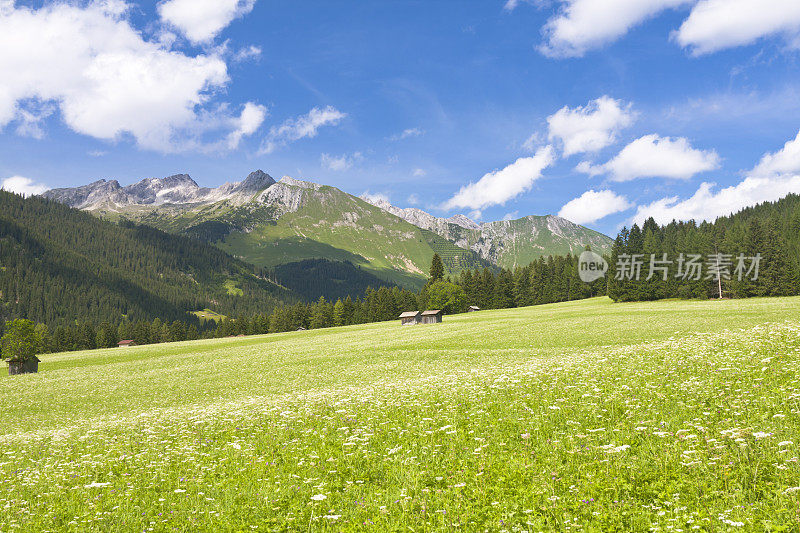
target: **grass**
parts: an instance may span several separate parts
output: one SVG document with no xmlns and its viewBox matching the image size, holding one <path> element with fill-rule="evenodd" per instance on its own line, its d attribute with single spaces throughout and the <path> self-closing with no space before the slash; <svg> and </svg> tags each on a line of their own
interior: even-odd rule
<svg viewBox="0 0 800 533">
<path fill-rule="evenodd" d="M 179 531 L 348 530 L 665 531 L 795 531 L 800 518 L 798 451 L 800 416 L 800 298 L 613 304 L 605 299 L 447 317 L 442 325 L 403 328 L 395 322 L 304 332 L 42 356 L 39 375 L 0 378 L 0 503 L 1 531 Z"/>
<path fill-rule="evenodd" d="M 232 279 L 228 279 L 223 283 L 223 287 L 226 289 L 228 295 L 239 296 L 243 296 L 243 290 L 237 286 L 237 281 Z"/>
<path fill-rule="evenodd" d="M 202 322 L 209 321 L 214 321 L 216 322 L 224 320 L 226 316 L 207 308 L 200 311 L 195 311 L 191 313 L 197 316 Z"/>
</svg>

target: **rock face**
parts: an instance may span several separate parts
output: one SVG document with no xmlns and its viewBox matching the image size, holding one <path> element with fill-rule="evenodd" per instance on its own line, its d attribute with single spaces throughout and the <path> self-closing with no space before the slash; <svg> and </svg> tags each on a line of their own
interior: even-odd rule
<svg viewBox="0 0 800 533">
<path fill-rule="evenodd" d="M 241 182 L 227 183 L 217 188 L 201 188 L 188 174 L 179 174 L 162 178 L 146 178 L 137 183 L 122 188 L 116 180 L 100 180 L 91 184 L 74 188 L 53 189 L 45 192 L 42 196 L 76 208 L 88 210 L 119 210 L 129 206 L 157 206 L 169 204 L 177 205 L 188 204 L 209 204 L 224 200 L 232 200 L 238 203 L 250 199 L 258 193 L 276 183 L 272 177 L 258 169 Z"/>
<path fill-rule="evenodd" d="M 490 262 L 509 268 L 525 265 L 543 255 L 562 255 L 579 253 L 587 246 L 600 253 L 609 252 L 613 241 L 604 235 L 556 216 L 529 216 L 514 220 L 497 221 L 480 224 L 463 215 L 458 215 L 448 218 L 439 218 L 417 208 L 404 209 L 393 206 L 385 200 L 365 195 L 362 199 L 419 227 L 434 232 L 462 248 L 471 250 Z"/>
</svg>

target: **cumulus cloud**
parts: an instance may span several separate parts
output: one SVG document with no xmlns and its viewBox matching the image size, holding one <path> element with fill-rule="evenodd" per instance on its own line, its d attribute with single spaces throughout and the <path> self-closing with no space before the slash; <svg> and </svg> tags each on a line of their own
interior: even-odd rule
<svg viewBox="0 0 800 533">
<path fill-rule="evenodd" d="M 595 152 L 615 142 L 618 131 L 632 124 L 636 116 L 630 105 L 606 96 L 602 96 L 586 105 L 571 109 L 566 106 L 547 118 L 549 130 L 548 138 L 552 141 L 557 140 L 562 143 L 564 156 L 569 156 L 577 153 L 590 152 Z M 533 136 L 526 144 L 533 142 Z"/>
<path fill-rule="evenodd" d="M 693 54 L 698 55 L 710 53 L 727 48 L 750 44 L 763 37 L 778 35 L 783 35 L 791 43 L 800 37 L 800 2 L 795 0 L 702 0 L 695 5 L 690 14 L 673 36 L 680 45 L 691 49 Z"/>
<path fill-rule="evenodd" d="M 605 0 L 601 2 L 596 0 L 562 0 L 563 6 L 559 14 L 551 18 L 542 29 L 546 41 L 538 48 L 543 54 L 553 57 L 578 57 L 584 55 L 586 51 L 603 46 L 623 36 L 633 27 L 667 9 L 674 8 L 693 3 L 696 0 Z"/>
<path fill-rule="evenodd" d="M 800 131 L 796 138 L 787 142 L 782 149 L 776 152 L 765 154 L 759 162 L 748 174 L 755 177 L 768 177 L 785 174 L 800 173 Z"/>
<path fill-rule="evenodd" d="M 666 224 L 674 220 L 683 220 L 712 221 L 719 217 L 728 215 L 749 206 L 768 201 L 775 201 L 791 193 L 800 193 L 800 174 L 769 178 L 747 177 L 738 184 L 714 192 L 714 183 L 703 182 L 691 198 L 683 200 L 676 196 L 658 200 L 648 205 L 640 206 L 631 221 L 640 224 L 652 216 L 659 224 Z"/>
<path fill-rule="evenodd" d="M 532 157 L 521 158 L 504 168 L 486 174 L 479 180 L 462 187 L 455 195 L 443 204 L 444 209 L 468 208 L 478 211 L 493 205 L 501 205 L 509 200 L 530 189 L 533 183 L 542 176 L 542 171 L 554 162 L 554 148 L 549 145 L 539 149 Z M 476 218 L 480 218 L 479 211 Z"/>
<path fill-rule="evenodd" d="M 625 197 L 617 194 L 609 190 L 603 190 L 599 191 L 589 190 L 580 196 L 572 200 L 563 206 L 557 215 L 575 223 L 580 224 L 592 223 L 612 214 L 622 212 L 635 206 Z"/>
<path fill-rule="evenodd" d="M 339 156 L 335 156 L 325 153 L 321 154 L 321 164 L 328 169 L 335 171 L 342 171 L 350 169 L 355 164 L 363 160 L 363 156 L 360 152 L 356 152 L 351 155 L 343 154 Z"/>
<path fill-rule="evenodd" d="M 423 177 L 427 175 L 427 173 L 424 169 L 420 168 L 415 168 L 411 174 L 415 177 Z"/>
<path fill-rule="evenodd" d="M 267 115 L 267 110 L 265 106 L 256 104 L 247 101 L 240 116 L 233 120 L 235 129 L 227 136 L 227 147 L 232 150 L 237 148 L 242 138 L 254 134 L 262 125 Z"/>
<path fill-rule="evenodd" d="M 755 204 L 777 200 L 791 193 L 800 194 L 800 132 L 796 138 L 787 142 L 783 148 L 773 153 L 766 153 L 742 181 L 735 185 L 714 192 L 714 184 L 704 182 L 691 197 L 683 200 L 676 196 L 660 199 L 647 205 L 639 206 L 631 222 L 641 223 L 652 215 L 661 224 L 669 223 L 673 220 L 685 220 L 712 221 L 721 216 L 725 216 Z"/>
<path fill-rule="evenodd" d="M 18 176 L 14 176 L 3 179 L 0 183 L 0 189 L 4 190 L 25 196 L 36 195 L 41 194 L 50 188 L 46 185 L 35 182 L 29 178 Z"/>
<path fill-rule="evenodd" d="M 609 174 L 611 180 L 620 182 L 649 177 L 661 177 L 675 179 L 688 179 L 699 173 L 719 168 L 720 158 L 714 150 L 701 150 L 693 148 L 686 138 L 661 137 L 655 133 L 637 139 L 629 144 L 615 157 L 603 165 L 594 166 L 587 162 L 583 162 L 577 166 L 576 170 L 592 175 Z"/>
<path fill-rule="evenodd" d="M 205 43 L 212 40 L 235 19 L 243 16 L 252 11 L 256 0 L 168 0 L 158 5 L 158 11 L 162 20 L 179 30 L 188 39 L 195 44 Z"/>
<path fill-rule="evenodd" d="M 280 125 L 271 128 L 267 138 L 262 145 L 260 153 L 265 154 L 271 153 L 278 148 L 295 141 L 305 138 L 314 138 L 321 127 L 335 125 L 348 115 L 329 105 L 323 109 L 314 107 L 308 114 L 299 117 L 287 120 Z"/>
<path fill-rule="evenodd" d="M 208 131 L 211 126 L 205 120 L 234 132 L 239 126 L 252 128 L 257 108 L 252 103 L 243 119 L 247 125 L 232 119 L 224 103 L 211 112 L 208 107 L 213 94 L 229 83 L 226 63 L 215 54 L 192 56 L 170 49 L 169 41 L 146 41 L 125 17 L 129 5 L 119 0 L 98 0 L 80 4 L 52 3 L 38 9 L 16 6 L 11 2 L 0 3 L 0 128 L 19 119 L 23 133 L 40 135 L 41 120 L 31 120 L 23 114 L 24 102 L 32 100 L 56 106 L 67 126 L 79 133 L 104 140 L 116 140 L 128 134 L 140 147 L 163 152 L 171 152 L 202 146 L 196 142 L 185 142 L 186 136 L 192 137 L 194 131 Z M 232 141 L 241 137 L 234 133 Z"/>
</svg>

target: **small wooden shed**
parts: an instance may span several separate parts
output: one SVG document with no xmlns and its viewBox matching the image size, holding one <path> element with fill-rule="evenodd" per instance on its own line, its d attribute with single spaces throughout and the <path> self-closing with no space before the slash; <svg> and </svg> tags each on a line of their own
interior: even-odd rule
<svg viewBox="0 0 800 533">
<path fill-rule="evenodd" d="M 416 325 L 420 323 L 421 319 L 421 313 L 418 311 L 409 311 L 401 314 L 399 317 L 401 320 L 401 325 L 405 326 L 408 325 Z"/>
<path fill-rule="evenodd" d="M 122 348 L 123 347 L 128 347 L 135 346 L 138 344 L 133 340 L 122 340 L 118 342 L 118 347 Z"/>
<path fill-rule="evenodd" d="M 427 310 L 421 313 L 421 324 L 430 324 L 441 323 L 443 314 L 441 310 Z"/>
<path fill-rule="evenodd" d="M 35 355 L 30 358 L 25 360 L 9 360 L 8 375 L 17 375 L 31 373 L 38 373 L 38 363 L 41 361 Z"/>
<path fill-rule="evenodd" d="M 480 311 L 480 308 L 478 306 L 472 305 L 467 309 L 467 312 L 475 312 Z"/>
</svg>

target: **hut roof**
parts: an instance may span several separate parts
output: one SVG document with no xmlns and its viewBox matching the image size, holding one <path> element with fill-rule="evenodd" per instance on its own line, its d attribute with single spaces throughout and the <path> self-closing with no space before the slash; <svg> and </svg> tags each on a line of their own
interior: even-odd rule
<svg viewBox="0 0 800 533">
<path fill-rule="evenodd" d="M 401 318 L 409 318 L 418 316 L 421 313 L 418 311 L 406 311 L 408 312 L 404 312 L 398 317 Z"/>
<path fill-rule="evenodd" d="M 119 341 L 118 345 L 128 345 L 133 344 L 136 342 L 133 340 L 122 340 L 120 341 Z"/>
<path fill-rule="evenodd" d="M 476 310 L 480 310 L 480 308 L 478 306 L 472 305 L 468 307 L 470 308 L 468 309 Z"/>
<path fill-rule="evenodd" d="M 437 315 L 442 313 L 442 311 L 440 310 L 427 310 L 421 313 L 424 316 L 432 316 Z"/>
</svg>

